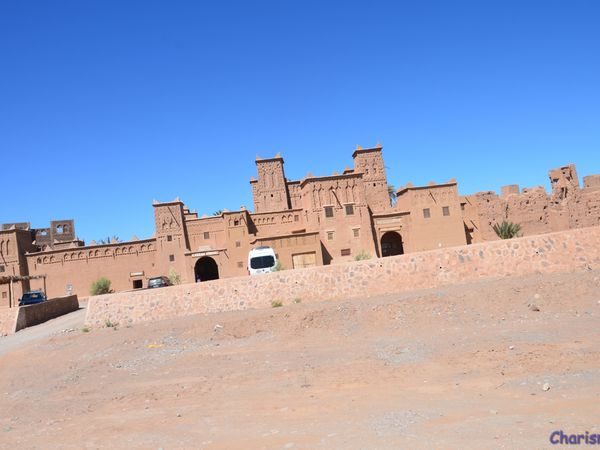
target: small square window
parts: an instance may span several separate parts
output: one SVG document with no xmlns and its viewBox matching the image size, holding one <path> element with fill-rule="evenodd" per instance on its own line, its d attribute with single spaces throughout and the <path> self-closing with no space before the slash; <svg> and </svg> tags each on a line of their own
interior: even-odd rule
<svg viewBox="0 0 600 450">
<path fill-rule="evenodd" d="M 210 233 L 208 232 L 204 232 L 203 235 L 205 240 L 210 238 Z"/>
<path fill-rule="evenodd" d="M 7 298 L 7 292 L 2 292 L 2 296 L 3 300 L 5 298 Z"/>
<path fill-rule="evenodd" d="M 170 241 L 168 242 L 172 241 L 172 235 L 167 235 L 167 241 Z"/>
<path fill-rule="evenodd" d="M 341 252 L 341 256 L 350 256 L 351 254 L 351 249 L 342 249 Z"/>
<path fill-rule="evenodd" d="M 328 231 L 327 234 L 327 239 L 331 241 L 332 240 L 334 239 L 334 231 Z"/>
<path fill-rule="evenodd" d="M 461 203 L 461 210 L 464 211 L 465 209 L 466 204 L 465 203 Z"/>
<path fill-rule="evenodd" d="M 170 262 L 174 262 L 175 260 L 175 255 L 169 255 L 169 260 Z"/>
<path fill-rule="evenodd" d="M 240 241 L 236 241 L 235 243 L 236 247 L 240 248 L 239 247 L 241 246 L 241 242 Z"/>
<path fill-rule="evenodd" d="M 424 210 L 423 208 L 423 215 L 425 219 L 426 217 L 426 219 L 431 217 L 430 214 L 430 210 L 429 208 L 425 208 Z"/>
<path fill-rule="evenodd" d="M 350 204 L 349 205 L 345 205 L 346 215 L 354 215 L 354 205 Z"/>
<path fill-rule="evenodd" d="M 325 206 L 324 209 L 326 218 L 330 218 L 334 216 L 333 209 L 333 207 L 331 206 Z"/>
<path fill-rule="evenodd" d="M 294 221 L 297 222 L 299 221 L 299 215 L 294 215 Z"/>
<path fill-rule="evenodd" d="M 4 265 L 0 265 L 0 272 L 5 272 L 5 267 Z"/>
<path fill-rule="evenodd" d="M 244 263 L 240 261 L 238 262 L 237 263 L 237 267 L 239 268 L 243 268 L 244 264 Z"/>
<path fill-rule="evenodd" d="M 360 230 L 359 228 L 358 228 L 354 228 L 353 231 L 353 237 L 357 238 L 358 236 L 359 238 Z"/>
<path fill-rule="evenodd" d="M 450 215 L 450 211 L 448 206 L 444 206 L 442 209 L 443 213 L 443 216 L 448 216 Z"/>
<path fill-rule="evenodd" d="M 237 220 L 234 220 L 234 226 L 239 226 L 240 224 L 240 223 L 239 219 L 235 219 Z"/>
</svg>

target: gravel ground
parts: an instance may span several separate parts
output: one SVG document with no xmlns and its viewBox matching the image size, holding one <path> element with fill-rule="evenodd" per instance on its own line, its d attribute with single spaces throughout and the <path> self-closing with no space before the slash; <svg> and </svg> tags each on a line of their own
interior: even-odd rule
<svg viewBox="0 0 600 450">
<path fill-rule="evenodd" d="M 501 279 L 353 301 L 290 304 L 279 308 L 222 313 L 140 325 L 82 331 L 83 310 L 0 340 L 0 449 L 71 449 L 92 448 L 131 449 L 251 449 L 550 448 L 549 434 L 556 429 L 571 433 L 599 432 L 600 398 L 600 273 L 588 272 Z"/>
</svg>

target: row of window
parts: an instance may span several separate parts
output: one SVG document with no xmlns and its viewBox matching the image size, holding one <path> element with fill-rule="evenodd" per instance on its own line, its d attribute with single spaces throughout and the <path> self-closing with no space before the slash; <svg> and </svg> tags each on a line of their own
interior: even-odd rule
<svg viewBox="0 0 600 450">
<path fill-rule="evenodd" d="M 335 236 L 335 231 L 327 231 L 327 240 L 330 241 L 334 240 Z M 353 233 L 353 237 L 357 239 L 360 235 L 360 228 L 354 228 L 352 229 Z"/>
<path fill-rule="evenodd" d="M 330 218 L 334 217 L 334 210 L 333 206 L 325 206 L 324 209 L 325 216 L 326 218 Z M 344 207 L 346 215 L 349 216 L 354 215 L 354 205 L 352 204 L 348 204 Z"/>
<path fill-rule="evenodd" d="M 423 216 L 426 220 L 427 219 L 431 217 L 431 212 L 430 208 L 424 208 L 423 211 Z M 442 212 L 443 216 L 450 216 L 450 211 L 448 206 L 443 206 L 442 208 Z"/>
</svg>

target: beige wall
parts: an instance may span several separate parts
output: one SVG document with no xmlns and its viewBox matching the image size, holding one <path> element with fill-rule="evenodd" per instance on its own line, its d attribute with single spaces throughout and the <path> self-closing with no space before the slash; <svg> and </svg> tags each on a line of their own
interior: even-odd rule
<svg viewBox="0 0 600 450">
<path fill-rule="evenodd" d="M 91 284 L 101 277 L 109 278 L 113 290 L 118 291 L 133 289 L 133 279 L 142 279 L 145 286 L 148 278 L 162 274 L 155 267 L 156 241 L 151 239 L 147 240 L 76 248 L 46 252 L 27 256 L 30 275 L 46 275 L 46 293 L 48 297 L 59 297 L 68 295 L 67 286 L 72 285 L 72 293 L 84 297 L 89 295 Z M 44 284 L 43 280 L 31 280 L 31 289 L 43 289 Z M 131 274 L 142 272 L 143 276 L 131 276 Z"/>
<path fill-rule="evenodd" d="M 460 200 L 456 183 L 406 188 L 398 193 L 397 210 L 407 210 L 410 214 L 410 220 L 405 240 L 405 252 L 413 252 L 467 244 L 466 239 Z M 448 215 L 444 215 L 444 208 L 447 208 Z M 424 210 L 429 212 L 427 218 Z"/>
</svg>

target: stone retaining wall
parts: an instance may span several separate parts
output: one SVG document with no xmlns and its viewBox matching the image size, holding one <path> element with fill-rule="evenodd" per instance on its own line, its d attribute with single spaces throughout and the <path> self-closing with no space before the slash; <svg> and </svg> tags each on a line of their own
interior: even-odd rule
<svg viewBox="0 0 600 450">
<path fill-rule="evenodd" d="M 2 336 L 14 333 L 15 331 L 16 320 L 18 312 L 18 308 L 0 308 L 0 336 Z"/>
<path fill-rule="evenodd" d="M 15 332 L 27 327 L 39 324 L 62 315 L 75 311 L 79 308 L 78 297 L 75 295 L 68 296 L 50 299 L 42 303 L 20 307 L 18 309 L 18 314 L 15 327 Z"/>
<path fill-rule="evenodd" d="M 42 303 L 35 304 L 21 307 L 7 308 L 0 309 L 0 336 L 5 335 L 12 334 L 24 328 L 39 324 L 62 315 L 75 311 L 79 308 L 78 297 L 75 295 L 50 299 Z"/>
<path fill-rule="evenodd" d="M 285 305 L 299 299 L 303 302 L 347 299 L 462 283 L 490 277 L 514 276 L 538 273 L 559 273 L 600 267 L 600 226 L 515 239 L 497 241 L 343 264 L 285 271 L 260 276 L 233 278 L 201 283 L 91 297 L 89 301 L 86 322 L 92 326 L 104 326 L 107 320 L 124 325 L 201 313 L 271 307 L 271 301 L 281 301 Z"/>
</svg>

